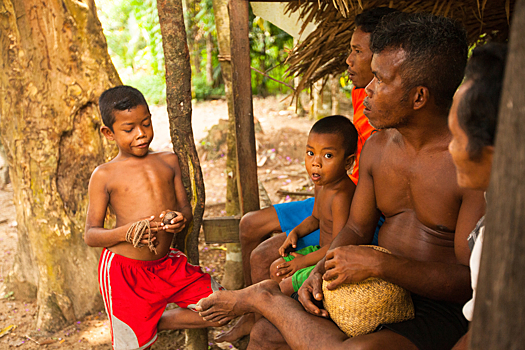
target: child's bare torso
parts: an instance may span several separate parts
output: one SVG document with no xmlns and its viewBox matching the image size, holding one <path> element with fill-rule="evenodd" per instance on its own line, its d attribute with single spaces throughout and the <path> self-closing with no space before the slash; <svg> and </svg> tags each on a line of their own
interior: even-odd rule
<svg viewBox="0 0 525 350">
<path fill-rule="evenodd" d="M 333 232 L 333 207 L 334 200 L 338 197 L 343 197 L 341 198 L 349 203 L 351 203 L 355 187 L 354 183 L 346 175 L 345 178 L 336 185 L 331 187 L 327 186 L 319 186 L 316 191 L 316 195 L 315 200 L 317 205 L 316 206 L 314 215 L 318 218 L 319 222 L 320 236 L 320 246 L 330 245 L 333 239 L 334 235 L 339 232 Z M 344 222 L 348 219 L 346 216 Z"/>
<path fill-rule="evenodd" d="M 106 187 L 109 198 L 109 206 L 116 215 L 116 227 L 141 220 L 155 215 L 154 221 L 160 221 L 159 216 L 161 212 L 168 209 L 173 210 L 177 208 L 174 179 L 181 174 L 175 174 L 173 160 L 177 158 L 172 153 L 151 153 L 142 158 L 129 158 L 121 160 L 117 159 L 104 165 L 112 176 L 107 180 Z M 135 248 L 131 243 L 123 242 L 108 248 L 114 253 L 138 260 L 154 260 L 165 256 L 169 251 L 173 235 L 164 231 L 159 231 L 156 237 L 158 243 L 156 247 L 157 253 L 151 252 L 148 247 Z"/>
</svg>

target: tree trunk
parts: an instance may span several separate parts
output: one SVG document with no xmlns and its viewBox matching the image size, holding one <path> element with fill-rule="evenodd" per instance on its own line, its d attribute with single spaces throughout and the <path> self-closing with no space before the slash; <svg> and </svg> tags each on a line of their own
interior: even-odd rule
<svg viewBox="0 0 525 350">
<path fill-rule="evenodd" d="M 213 40 L 212 35 L 213 34 L 209 33 L 206 36 L 206 53 L 207 57 L 206 66 L 206 77 L 207 83 L 211 86 L 213 83 L 213 51 Z"/>
<path fill-rule="evenodd" d="M 225 86 L 225 92 L 228 106 L 229 126 L 229 130 L 227 136 L 227 158 L 226 163 L 227 185 L 226 212 L 227 216 L 232 216 L 240 214 L 240 208 L 237 184 L 237 175 L 236 164 L 237 160 L 236 151 L 235 126 L 235 119 L 233 103 L 232 86 L 231 54 L 230 45 L 230 27 L 227 0 L 213 0 L 213 5 L 218 39 L 219 53 L 219 59 L 221 66 L 222 74 Z M 241 245 L 237 243 L 226 244 L 227 250 L 222 285 L 227 289 L 232 290 L 241 289 L 244 285 L 244 281 L 242 269 Z"/>
<path fill-rule="evenodd" d="M 0 139 L 0 190 L 4 188 L 9 182 L 9 168 L 6 154 L 5 153 L 4 148 L 2 145 L 1 140 L 1 136 Z"/>
<path fill-rule="evenodd" d="M 121 83 L 108 55 L 106 41 L 92 0 L 82 2 L 71 0 L 0 0 L 0 78 L 2 82 L 0 92 L 0 121 L 1 135 L 9 163 L 18 223 L 18 247 L 13 270 L 8 277 L 8 288 L 14 291 L 17 298 L 37 297 L 38 310 L 36 327 L 51 331 L 104 307 L 98 291 L 97 267 L 100 250 L 89 248 L 83 241 L 86 210 L 88 205 L 87 190 L 90 175 L 96 166 L 108 160 L 112 149 L 99 132 L 101 120 L 98 110 L 98 97 L 106 89 Z"/>
<path fill-rule="evenodd" d="M 523 137 L 525 130 L 525 97 L 522 91 L 522 83 L 525 78 L 525 2 L 521 0 L 516 3 L 509 44 L 509 49 L 499 117 L 491 182 L 488 194 L 487 223 L 482 255 L 472 330 L 471 349 L 522 349 L 525 342 L 525 300 L 522 293 L 525 288 L 525 241 L 523 237 L 525 222 L 525 145 Z"/>
<path fill-rule="evenodd" d="M 199 265 L 198 238 L 204 210 L 205 197 L 203 177 L 194 141 L 191 123 L 192 106 L 191 101 L 191 70 L 181 0 L 157 0 L 157 5 L 163 41 L 163 46 L 166 65 L 166 89 L 167 107 L 170 124 L 171 137 L 174 150 L 179 158 L 184 185 L 193 210 L 193 221 L 188 225 L 187 234 L 180 234 L 176 236 L 177 246 L 186 253 L 191 263 L 195 265 Z M 186 330 L 188 349 L 207 349 L 207 329 Z"/>
</svg>

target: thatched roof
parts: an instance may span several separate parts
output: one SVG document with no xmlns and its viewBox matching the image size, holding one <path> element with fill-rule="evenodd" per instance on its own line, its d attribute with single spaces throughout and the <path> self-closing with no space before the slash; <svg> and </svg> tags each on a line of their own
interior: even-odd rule
<svg viewBox="0 0 525 350">
<path fill-rule="evenodd" d="M 386 6 L 407 12 L 427 12 L 454 18 L 462 22 L 466 29 L 470 43 L 476 43 L 484 33 L 484 38 L 496 36 L 500 38 L 508 38 L 510 18 L 513 11 L 515 0 L 365 0 L 325 0 L 313 1 L 303 0 L 288 3 L 287 12 L 299 11 L 300 17 L 304 19 L 305 23 L 312 22 L 318 23 L 318 27 L 300 43 L 294 49 L 286 62 L 290 64 L 289 72 L 290 76 L 300 75 L 301 79 L 296 91 L 301 91 L 304 87 L 309 87 L 315 82 L 331 74 L 336 75 L 344 72 L 347 68 L 345 61 L 349 51 L 351 38 L 354 28 L 354 17 L 365 9 L 373 7 Z"/>
</svg>

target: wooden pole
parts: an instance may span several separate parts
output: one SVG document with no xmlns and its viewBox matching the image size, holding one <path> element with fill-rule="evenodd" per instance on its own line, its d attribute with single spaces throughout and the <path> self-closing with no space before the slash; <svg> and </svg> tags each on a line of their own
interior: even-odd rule
<svg viewBox="0 0 525 350">
<path fill-rule="evenodd" d="M 229 0 L 231 46 L 232 80 L 233 99 L 236 129 L 238 184 L 241 210 L 242 214 L 259 209 L 259 201 L 256 158 L 254 124 L 251 85 L 249 30 L 248 6 L 250 2 L 243 0 Z"/>
<path fill-rule="evenodd" d="M 507 61 L 496 140 L 494 161 L 488 195 L 487 220 L 472 328 L 471 349 L 497 350 L 506 349 L 522 349 L 525 343 L 525 299 L 523 295 L 525 288 L 525 206 L 525 142 L 523 136 L 525 132 L 525 96 L 522 90 L 522 83 L 525 79 L 525 0 L 519 0 L 516 4 L 511 31 Z"/>
</svg>

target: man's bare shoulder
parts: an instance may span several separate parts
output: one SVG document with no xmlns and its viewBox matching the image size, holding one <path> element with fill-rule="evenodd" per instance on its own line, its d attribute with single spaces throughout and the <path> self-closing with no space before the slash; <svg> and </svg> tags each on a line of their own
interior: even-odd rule
<svg viewBox="0 0 525 350">
<path fill-rule="evenodd" d="M 377 131 L 370 136 L 367 140 L 365 144 L 371 149 L 382 149 L 391 142 L 395 141 L 398 138 L 399 134 L 396 129 L 383 129 Z"/>
<path fill-rule="evenodd" d="M 396 137 L 395 130 L 389 129 L 383 129 L 385 130 L 380 130 L 374 133 L 367 139 L 362 151 L 360 162 L 360 166 L 361 170 L 379 161 L 385 149 Z"/>
</svg>

